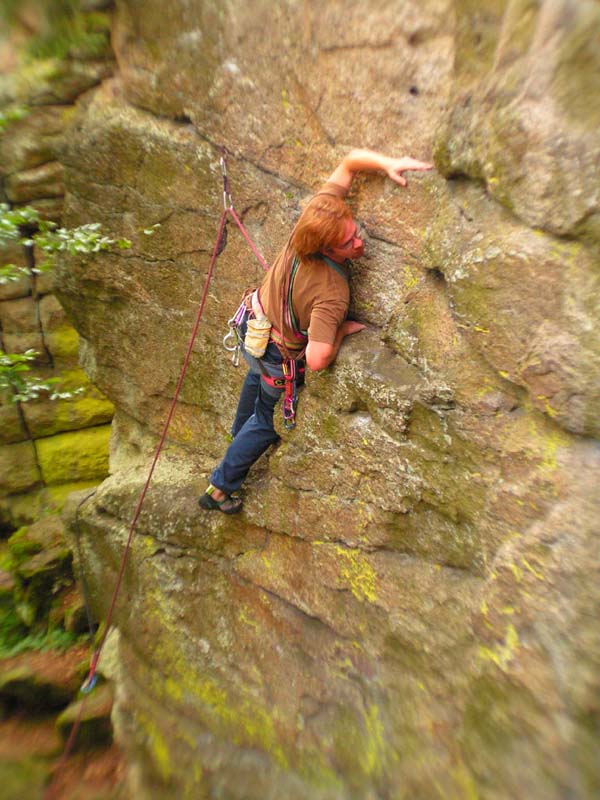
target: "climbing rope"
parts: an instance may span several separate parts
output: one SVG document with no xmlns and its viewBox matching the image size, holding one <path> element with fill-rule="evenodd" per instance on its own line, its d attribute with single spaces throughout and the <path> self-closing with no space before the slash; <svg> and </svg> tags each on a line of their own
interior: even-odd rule
<svg viewBox="0 0 600 800">
<path fill-rule="evenodd" d="M 174 394 L 151 465 L 147 478 L 135 508 L 112 597 L 100 641 L 91 658 L 88 675 L 80 690 L 84 696 L 61 757 L 54 770 L 53 777 L 45 793 L 45 800 L 55 800 L 56 779 L 72 750 L 80 727 L 87 700 L 97 681 L 97 666 L 107 637 L 121 587 L 135 529 L 147 492 L 171 422 L 189 363 L 202 316 L 217 258 L 224 249 L 227 217 L 231 216 L 254 254 L 265 270 L 270 268 L 252 241 L 235 210 L 229 187 L 224 147 L 222 149 L 220 163 L 223 180 L 223 209 L 218 223 L 217 234 L 199 306 Z"/>
</svg>

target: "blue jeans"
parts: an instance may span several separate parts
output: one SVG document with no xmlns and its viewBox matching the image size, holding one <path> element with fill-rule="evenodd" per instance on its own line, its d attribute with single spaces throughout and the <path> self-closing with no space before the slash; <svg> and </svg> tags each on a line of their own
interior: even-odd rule
<svg viewBox="0 0 600 800">
<path fill-rule="evenodd" d="M 274 409 L 284 390 L 269 386 L 261 377 L 262 373 L 258 361 L 247 353 L 242 346 L 242 352 L 249 365 L 249 370 L 243 384 L 231 433 L 234 437 L 221 462 L 210 476 L 210 483 L 227 494 L 234 492 L 240 488 L 250 468 L 261 455 L 273 444 L 279 440 L 273 424 Z M 281 366 L 282 358 L 275 344 L 270 343 L 261 362 L 270 374 L 278 376 L 282 374 Z M 246 330 L 246 316 L 240 326 L 240 332 L 244 337 Z"/>
</svg>

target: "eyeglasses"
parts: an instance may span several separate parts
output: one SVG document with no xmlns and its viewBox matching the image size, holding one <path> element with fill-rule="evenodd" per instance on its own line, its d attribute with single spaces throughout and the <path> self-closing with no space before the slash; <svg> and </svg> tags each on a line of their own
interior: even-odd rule
<svg viewBox="0 0 600 800">
<path fill-rule="evenodd" d="M 351 247 L 356 239 L 363 240 L 365 235 L 365 230 L 362 224 L 357 223 L 353 234 L 348 240 L 341 244 L 337 245 L 337 249 L 347 249 Z"/>
</svg>

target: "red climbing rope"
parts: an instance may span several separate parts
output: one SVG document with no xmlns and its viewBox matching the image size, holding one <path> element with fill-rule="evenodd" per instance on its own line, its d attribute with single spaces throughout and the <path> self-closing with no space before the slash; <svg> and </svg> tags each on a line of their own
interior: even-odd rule
<svg viewBox="0 0 600 800">
<path fill-rule="evenodd" d="M 254 254 L 265 270 L 268 271 L 269 267 L 267 263 L 254 244 L 251 239 L 234 209 L 232 205 L 227 209 L 233 218 L 249 246 Z"/>
<path fill-rule="evenodd" d="M 101 653 L 105 644 L 121 587 L 127 560 L 130 550 L 134 532 L 157 462 L 165 441 L 183 383 L 202 316 L 216 261 L 223 248 L 221 247 L 227 216 L 231 215 L 254 254 L 265 269 L 269 268 L 265 260 L 252 241 L 234 209 L 228 183 L 225 159 L 223 154 L 220 161 L 223 177 L 223 193 L 224 209 L 221 214 L 212 255 L 196 317 L 174 394 L 152 462 L 146 481 L 137 503 L 130 526 L 127 540 L 100 643 L 91 657 L 89 672 L 81 690 L 84 694 L 77 717 L 72 727 L 62 755 L 54 770 L 53 778 L 45 793 L 45 800 L 54 800 L 57 776 L 72 750 L 80 727 L 88 696 L 94 687 L 97 679 L 96 672 Z"/>
</svg>

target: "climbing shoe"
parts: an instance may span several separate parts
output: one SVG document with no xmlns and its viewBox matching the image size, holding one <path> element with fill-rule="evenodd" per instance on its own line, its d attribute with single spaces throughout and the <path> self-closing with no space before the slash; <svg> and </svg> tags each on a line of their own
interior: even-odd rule
<svg viewBox="0 0 600 800">
<path fill-rule="evenodd" d="M 211 495 L 215 487 L 210 485 L 205 493 L 200 496 L 198 500 L 199 506 L 205 510 L 217 510 L 225 514 L 234 514 L 239 512 L 243 506 L 243 501 L 241 497 L 235 497 L 227 494 L 223 500 L 217 500 Z"/>
</svg>

